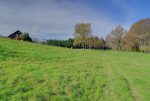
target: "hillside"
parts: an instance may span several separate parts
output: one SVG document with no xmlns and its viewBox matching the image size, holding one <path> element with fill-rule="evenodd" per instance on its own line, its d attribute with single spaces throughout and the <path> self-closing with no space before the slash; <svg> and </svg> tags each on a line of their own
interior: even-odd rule
<svg viewBox="0 0 150 101">
<path fill-rule="evenodd" d="M 91 50 L 79 50 L 60 48 L 56 47 L 52 47 L 44 45 L 29 43 L 21 41 L 10 40 L 8 39 L 0 38 L 0 100 L 5 101 L 28 101 L 26 100 L 35 101 L 50 101 L 48 100 L 57 101 L 119 101 L 149 101 L 150 97 L 150 54 L 137 53 L 129 52 L 105 51 Z"/>
</svg>

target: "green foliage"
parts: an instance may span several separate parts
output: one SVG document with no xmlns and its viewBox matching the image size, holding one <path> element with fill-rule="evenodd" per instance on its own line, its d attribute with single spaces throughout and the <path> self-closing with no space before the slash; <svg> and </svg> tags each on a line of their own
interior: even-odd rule
<svg viewBox="0 0 150 101">
<path fill-rule="evenodd" d="M 72 48 L 73 46 L 73 42 L 74 40 L 70 38 L 71 39 L 65 40 L 47 40 L 47 44 L 49 45 L 63 47 Z"/>
<path fill-rule="evenodd" d="M 141 51 L 150 51 L 148 47 L 150 46 L 150 19 L 145 19 L 141 20 L 133 24 L 129 30 L 127 35 L 126 38 L 126 42 L 125 46 L 126 45 L 128 50 L 134 50 L 136 45 L 137 48 L 138 46 L 138 50 Z M 143 48 L 146 47 L 148 48 Z"/>
<path fill-rule="evenodd" d="M 8 39 L 0 38 L 0 100 L 3 101 L 40 101 L 149 101 L 150 97 L 149 87 L 150 83 L 149 76 L 150 78 L 150 55 L 148 54 L 127 52 L 87 50 L 83 51 L 78 49 L 69 49 L 43 45 L 13 40 Z"/>
<path fill-rule="evenodd" d="M 23 41 L 27 41 L 32 42 L 32 40 L 29 35 L 29 33 L 22 33 L 22 39 Z"/>
<path fill-rule="evenodd" d="M 86 47 L 87 39 L 87 38 L 91 36 L 92 32 L 91 25 L 90 23 L 79 23 L 75 25 L 74 39 L 74 45 L 75 47 L 78 46 L 82 46 L 80 47 L 84 48 Z"/>
</svg>

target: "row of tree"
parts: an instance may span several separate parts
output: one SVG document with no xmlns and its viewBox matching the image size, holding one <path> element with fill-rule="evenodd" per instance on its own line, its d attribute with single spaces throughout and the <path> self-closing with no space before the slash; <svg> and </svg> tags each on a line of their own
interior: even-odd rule
<svg viewBox="0 0 150 101">
<path fill-rule="evenodd" d="M 47 40 L 47 44 L 49 45 L 62 47 L 71 48 L 73 47 L 73 44 L 74 40 L 70 38 L 71 39 L 65 40 Z"/>
<path fill-rule="evenodd" d="M 74 35 L 74 40 L 73 47 L 76 48 L 91 49 L 106 49 L 105 40 L 102 38 L 98 38 L 97 36 L 93 36 L 92 34 L 92 30 L 91 25 L 90 23 L 79 23 L 75 25 L 75 31 L 73 35 Z"/>
<path fill-rule="evenodd" d="M 88 37 L 86 40 L 85 44 L 83 46 L 82 43 L 76 43 L 77 41 L 77 39 L 75 43 L 73 38 L 72 40 L 71 38 L 67 40 L 58 40 L 54 39 L 53 41 L 53 39 L 47 40 L 47 42 L 42 41 L 42 42 L 39 43 L 47 44 L 53 46 L 63 47 L 70 48 L 86 49 L 109 49 L 107 48 L 106 48 L 105 44 L 105 40 L 103 39 L 101 39 L 95 36 L 90 36 L 92 37 Z"/>
<path fill-rule="evenodd" d="M 143 19 L 133 24 L 129 30 L 130 31 L 126 31 L 122 26 L 118 26 L 114 29 L 107 35 L 105 39 L 92 35 L 92 28 L 90 23 L 79 23 L 75 25 L 73 36 L 73 39 L 63 40 L 50 40 L 44 41 L 42 42 L 37 39 L 31 39 L 29 35 L 29 33 L 21 33 L 21 40 L 33 42 L 37 43 L 42 43 L 54 46 L 64 47 L 68 48 L 72 48 L 91 49 L 107 49 L 120 50 L 133 51 L 137 51 L 150 52 L 150 19 Z"/>
<path fill-rule="evenodd" d="M 144 19 L 142 20 L 137 22 L 133 24 L 129 30 L 130 31 L 126 31 L 122 26 L 118 26 L 114 29 L 106 36 L 105 40 L 102 38 L 98 38 L 97 36 L 93 36 L 92 33 L 91 24 L 89 23 L 79 23 L 75 25 L 74 40 L 73 46 L 76 47 L 83 48 L 83 49 L 87 48 L 98 49 L 107 49 L 120 50 L 133 51 L 137 51 L 150 52 L 150 19 Z"/>
<path fill-rule="evenodd" d="M 47 40 L 47 44 L 49 45 L 63 47 L 71 48 L 88 49 L 107 49 L 105 44 L 105 40 L 102 38 L 98 38 L 97 36 L 93 36 L 92 33 L 91 24 L 89 23 L 79 23 L 76 25 L 75 26 L 74 38 L 73 39 L 63 40 Z"/>
</svg>

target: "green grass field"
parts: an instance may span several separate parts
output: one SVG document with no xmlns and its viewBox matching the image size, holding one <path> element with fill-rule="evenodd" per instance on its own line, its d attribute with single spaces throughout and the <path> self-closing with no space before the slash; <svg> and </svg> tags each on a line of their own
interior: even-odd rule
<svg viewBox="0 0 150 101">
<path fill-rule="evenodd" d="M 150 101 L 150 54 L 139 53 L 127 52 L 107 51 L 93 50 L 86 50 L 68 49 L 49 46 L 18 41 L 0 38 L 0 101 Z"/>
</svg>

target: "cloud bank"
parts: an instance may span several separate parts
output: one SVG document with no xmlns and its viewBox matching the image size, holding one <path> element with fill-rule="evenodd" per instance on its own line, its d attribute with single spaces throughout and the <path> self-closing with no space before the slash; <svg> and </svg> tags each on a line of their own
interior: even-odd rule
<svg viewBox="0 0 150 101">
<path fill-rule="evenodd" d="M 91 0 L 42 0 L 1 0 L 0 3 L 0 34 L 7 35 L 19 29 L 20 30 L 24 32 L 29 32 L 33 38 L 34 37 L 44 39 L 54 38 L 65 39 L 72 37 L 73 32 L 74 30 L 74 26 L 76 23 L 83 22 L 88 22 L 92 24 L 93 32 L 93 34 L 99 36 L 103 37 L 113 28 L 120 23 L 116 21 L 115 21 L 113 17 L 102 9 L 98 8 L 93 8 L 90 4 Z M 122 9 L 125 12 L 131 11 L 124 5 Z M 121 5 L 121 3 L 115 2 L 116 5 Z"/>
</svg>

